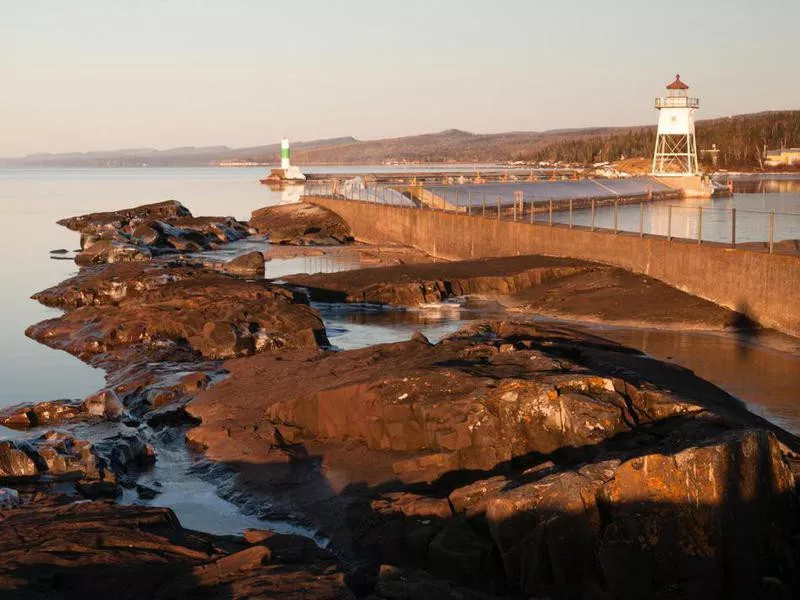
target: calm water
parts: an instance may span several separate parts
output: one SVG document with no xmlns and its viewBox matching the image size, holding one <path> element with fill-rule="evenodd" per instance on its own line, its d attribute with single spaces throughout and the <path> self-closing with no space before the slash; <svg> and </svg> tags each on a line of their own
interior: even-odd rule
<svg viewBox="0 0 800 600">
<path fill-rule="evenodd" d="M 773 241 L 800 239 L 800 180 L 784 178 L 776 180 L 747 179 L 737 184 L 735 196 L 709 199 L 671 200 L 620 205 L 617 214 L 618 230 L 666 236 L 696 240 L 700 233 L 703 241 L 731 243 L 733 233 L 732 222 L 735 208 L 736 242 L 765 242 L 769 240 L 771 213 L 775 211 Z M 481 211 L 485 201 L 487 214 L 493 214 L 498 202 L 505 207 L 512 206 L 515 190 L 522 190 L 526 207 L 520 218 L 528 221 L 531 202 L 538 208 L 533 217 L 536 222 L 548 222 L 547 206 L 552 199 L 554 203 L 553 222 L 569 225 L 568 199 L 606 198 L 613 193 L 621 195 L 642 195 L 649 186 L 655 192 L 667 190 L 664 186 L 643 178 L 614 180 L 586 180 L 506 184 L 431 186 L 431 190 L 456 205 L 464 207 L 470 202 L 474 210 Z M 595 226 L 602 229 L 614 229 L 614 206 L 605 205 L 596 207 Z M 592 224 L 591 208 L 573 210 L 572 224 L 589 228 Z"/>
<path fill-rule="evenodd" d="M 62 217 L 100 210 L 110 210 L 172 198 L 181 201 L 197 215 L 221 215 L 247 219 L 254 208 L 295 200 L 302 191 L 302 186 L 276 192 L 256 182 L 265 173 L 263 168 L 219 169 L 194 169 L 0 170 L 0 210 L 5 230 L 0 242 L 0 294 L 4 310 L 0 317 L 0 407 L 26 401 L 82 397 L 104 386 L 103 373 L 87 366 L 66 353 L 50 349 L 26 338 L 23 333 L 28 325 L 60 314 L 29 299 L 29 295 L 54 284 L 77 271 L 72 260 L 51 260 L 50 251 L 57 248 L 76 249 L 79 235 L 54 224 Z M 727 336 L 624 329 L 606 329 L 607 336 L 642 349 L 656 357 L 681 363 L 746 401 L 755 411 L 800 434 L 800 413 L 795 385 L 800 378 L 800 352 L 795 341 L 781 336 L 777 345 Z M 468 321 L 486 315 L 469 311 L 400 310 L 318 304 L 333 344 L 343 349 L 405 339 L 419 329 L 434 342 Z M 221 533 L 235 532 L 260 523 L 256 517 L 243 515 L 234 506 L 217 497 L 214 485 L 191 474 L 192 458 L 183 447 L 165 446 L 158 449 L 162 459 L 146 478 L 157 479 L 164 485 L 164 493 L 151 503 L 173 507 L 186 526 Z M 266 264 L 267 277 L 278 277 L 297 272 L 325 272 L 359 267 L 358 259 L 347 255 L 336 257 L 310 257 L 271 261 Z M 799 206 L 798 194 L 751 193 L 719 201 L 749 207 Z M 21 435 L 0 428 L 0 437 Z M 348 166 L 339 171 L 351 173 L 358 170 Z M 638 226 L 638 208 L 632 207 L 634 218 Z"/>
</svg>

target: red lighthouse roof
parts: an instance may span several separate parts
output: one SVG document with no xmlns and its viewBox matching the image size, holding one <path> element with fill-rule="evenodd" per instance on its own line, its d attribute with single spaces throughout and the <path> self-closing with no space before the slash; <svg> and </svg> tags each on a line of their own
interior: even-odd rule
<svg viewBox="0 0 800 600">
<path fill-rule="evenodd" d="M 676 74 L 675 81 L 666 86 L 666 89 L 671 90 L 686 90 L 690 87 L 684 83 L 684 82 L 680 80 L 680 75 Z"/>
</svg>

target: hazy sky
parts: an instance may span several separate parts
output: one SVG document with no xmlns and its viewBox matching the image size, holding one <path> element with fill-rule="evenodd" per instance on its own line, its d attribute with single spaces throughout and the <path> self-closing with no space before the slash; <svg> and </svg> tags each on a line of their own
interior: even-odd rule
<svg viewBox="0 0 800 600">
<path fill-rule="evenodd" d="M 701 118 L 772 109 L 800 108 L 800 0 L 589 1 L 473 0 L 282 0 L 0 0 L 0 156 L 62 151 L 219 144 L 242 146 L 272 143 L 285 134 L 296 140 L 347 135 L 368 139 L 458 128 L 477 132 L 656 123 L 653 99 L 678 71 L 701 99 Z"/>
</svg>

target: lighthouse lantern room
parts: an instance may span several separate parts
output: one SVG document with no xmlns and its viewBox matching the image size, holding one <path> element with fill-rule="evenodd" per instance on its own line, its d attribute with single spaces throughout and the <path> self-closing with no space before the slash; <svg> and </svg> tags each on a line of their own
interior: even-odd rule
<svg viewBox="0 0 800 600">
<path fill-rule="evenodd" d="M 655 98 L 655 108 L 659 110 L 659 120 L 652 169 L 653 176 L 698 176 L 699 172 L 695 134 L 694 113 L 699 107 L 699 99 L 688 97 L 688 87 L 677 74 L 675 80 L 666 87 L 666 96 Z"/>
</svg>

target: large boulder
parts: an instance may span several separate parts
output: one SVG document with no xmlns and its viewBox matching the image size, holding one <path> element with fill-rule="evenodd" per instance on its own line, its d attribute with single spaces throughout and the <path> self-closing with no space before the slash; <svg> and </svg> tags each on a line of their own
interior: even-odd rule
<svg viewBox="0 0 800 600">
<path fill-rule="evenodd" d="M 270 242 L 277 244 L 306 245 L 336 245 L 352 242 L 352 233 L 349 226 L 339 215 L 322 207 L 301 203 L 264 207 L 253 212 L 249 224 L 260 233 L 268 235 Z"/>
<path fill-rule="evenodd" d="M 623 461 L 608 461 L 557 474 L 495 494 L 489 501 L 486 515 L 493 539 L 502 557 L 507 578 L 527 594 L 556 593 L 561 596 L 591 587 L 604 588 L 613 598 L 696 598 L 761 597 L 767 577 L 788 583 L 794 575 L 790 567 L 797 554 L 776 542 L 796 526 L 794 480 L 774 436 L 763 430 L 740 429 L 686 448 L 643 455 Z M 679 435 L 671 443 L 680 444 Z"/>
<path fill-rule="evenodd" d="M 29 456 L 9 442 L 0 442 L 0 478 L 27 477 L 35 475 L 37 471 L 35 463 Z"/>
</svg>

